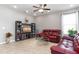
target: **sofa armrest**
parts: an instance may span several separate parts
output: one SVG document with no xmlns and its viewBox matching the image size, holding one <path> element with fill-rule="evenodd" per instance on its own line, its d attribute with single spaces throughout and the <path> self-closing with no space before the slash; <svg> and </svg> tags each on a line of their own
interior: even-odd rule
<svg viewBox="0 0 79 59">
<path fill-rule="evenodd" d="M 77 47 L 74 47 L 74 49 L 78 54 L 79 52 L 79 46 L 75 46 Z"/>
<path fill-rule="evenodd" d="M 73 45 L 74 46 L 74 50 L 78 53 L 79 53 L 79 46 L 77 42 L 76 41 L 75 39 Z"/>
<path fill-rule="evenodd" d="M 56 54 L 60 54 L 58 53 L 63 54 L 76 54 L 76 52 L 74 51 L 67 50 L 58 46 L 52 46 L 50 49 L 52 54 L 55 53 Z"/>
</svg>

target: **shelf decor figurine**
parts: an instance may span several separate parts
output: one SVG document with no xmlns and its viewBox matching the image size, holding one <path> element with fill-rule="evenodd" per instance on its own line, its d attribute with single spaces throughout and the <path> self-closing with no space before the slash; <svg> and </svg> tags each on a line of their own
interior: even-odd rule
<svg viewBox="0 0 79 59">
<path fill-rule="evenodd" d="M 6 40 L 5 41 L 7 45 L 10 41 L 10 37 L 13 35 L 9 32 L 7 32 L 6 35 Z"/>
</svg>

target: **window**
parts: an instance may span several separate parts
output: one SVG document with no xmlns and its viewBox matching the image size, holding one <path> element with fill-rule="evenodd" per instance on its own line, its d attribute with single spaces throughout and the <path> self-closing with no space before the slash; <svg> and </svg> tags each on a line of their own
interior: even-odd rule
<svg viewBox="0 0 79 59">
<path fill-rule="evenodd" d="M 62 30 L 63 34 L 68 34 L 68 30 L 74 28 L 72 29 L 77 30 L 77 26 L 78 22 L 77 24 L 78 20 L 77 17 L 77 13 L 73 13 L 69 14 L 66 14 L 62 15 Z"/>
</svg>

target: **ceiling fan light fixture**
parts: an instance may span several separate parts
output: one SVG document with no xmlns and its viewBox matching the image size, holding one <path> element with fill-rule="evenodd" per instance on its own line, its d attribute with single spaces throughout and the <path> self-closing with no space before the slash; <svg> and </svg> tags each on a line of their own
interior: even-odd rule
<svg viewBox="0 0 79 59">
<path fill-rule="evenodd" d="M 41 12 L 45 11 L 42 9 L 37 10 L 40 12 Z"/>
<path fill-rule="evenodd" d="M 26 10 L 25 12 L 28 13 L 30 11 Z"/>
<path fill-rule="evenodd" d="M 74 7 L 76 5 L 70 4 L 70 7 Z"/>
<path fill-rule="evenodd" d="M 15 5 L 13 5 L 13 8 L 17 8 L 17 6 Z"/>
<path fill-rule="evenodd" d="M 50 12 L 49 10 L 48 12 Z"/>
</svg>

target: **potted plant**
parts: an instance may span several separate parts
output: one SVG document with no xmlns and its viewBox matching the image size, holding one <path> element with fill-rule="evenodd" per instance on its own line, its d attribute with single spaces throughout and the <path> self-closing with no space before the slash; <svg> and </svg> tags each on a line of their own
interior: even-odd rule
<svg viewBox="0 0 79 59">
<path fill-rule="evenodd" d="M 6 41 L 5 39 L 6 43 L 8 43 L 10 42 L 10 37 L 13 35 L 9 32 L 7 32 L 6 35 Z"/>
<path fill-rule="evenodd" d="M 73 28 L 68 30 L 68 35 L 70 36 L 74 36 L 77 32 L 77 30 L 74 30 Z"/>
</svg>

